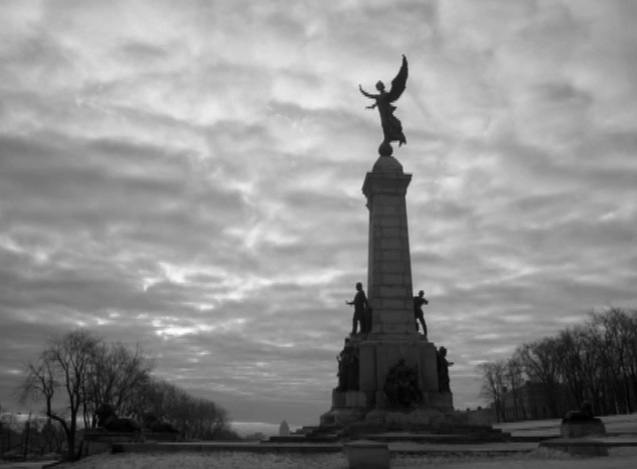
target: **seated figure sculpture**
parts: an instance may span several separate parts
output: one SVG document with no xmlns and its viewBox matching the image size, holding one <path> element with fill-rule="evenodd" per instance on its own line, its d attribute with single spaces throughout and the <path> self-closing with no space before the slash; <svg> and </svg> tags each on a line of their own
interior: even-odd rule
<svg viewBox="0 0 637 469">
<path fill-rule="evenodd" d="M 567 412 L 563 420 L 564 421 L 583 421 L 590 420 L 594 419 L 593 410 L 592 404 L 588 401 L 584 401 L 581 406 L 580 410 Z"/>
<path fill-rule="evenodd" d="M 423 397 L 418 382 L 418 370 L 414 367 L 410 367 L 406 365 L 405 359 L 401 358 L 388 372 L 385 384 L 383 390 L 387 399 L 388 406 L 407 408 L 422 403 Z"/>
<path fill-rule="evenodd" d="M 598 418 L 594 417 L 593 408 L 592 404 L 585 400 L 578 411 L 569 411 L 565 416 L 560 426 L 560 432 L 562 437 L 567 438 L 574 438 L 592 435 L 605 435 L 606 431 L 604 423 Z"/>
<path fill-rule="evenodd" d="M 121 433 L 141 433 L 142 429 L 140 425 L 133 419 L 129 418 L 121 418 L 117 416 L 112 406 L 109 404 L 103 403 L 96 409 L 95 414 L 98 420 L 97 426 L 110 432 Z"/>
<path fill-rule="evenodd" d="M 338 365 L 338 384 L 337 391 L 357 391 L 359 387 L 358 377 L 359 373 L 359 361 L 358 348 L 353 347 L 347 344 L 337 357 Z"/>
</svg>

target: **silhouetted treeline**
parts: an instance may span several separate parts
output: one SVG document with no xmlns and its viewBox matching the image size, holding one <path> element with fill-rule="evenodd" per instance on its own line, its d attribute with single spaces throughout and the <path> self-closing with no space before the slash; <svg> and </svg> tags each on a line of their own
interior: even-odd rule
<svg viewBox="0 0 637 469">
<path fill-rule="evenodd" d="M 181 439 L 192 440 L 239 440 L 238 435 L 230 429 L 226 410 L 209 400 L 194 397 L 178 387 L 165 381 L 150 379 L 141 386 L 135 398 L 131 402 L 130 414 L 141 421 L 149 414 L 159 418 L 163 422 L 169 423 L 179 430 Z"/>
<path fill-rule="evenodd" d="M 85 330 L 78 330 L 50 339 L 45 349 L 27 365 L 27 376 L 20 389 L 22 402 L 33 401 L 44 405 L 43 414 L 61 427 L 66 437 L 67 456 L 71 459 L 76 459 L 78 424 L 83 420 L 84 428 L 94 428 L 98 425 L 94 410 L 103 403 L 110 404 L 118 416 L 130 416 L 143 423 L 143 417 L 150 412 L 160 422 L 171 422 L 181 433 L 181 437 L 188 439 L 239 438 L 229 428 L 226 411 L 211 401 L 192 397 L 186 392 L 171 384 L 153 379 L 150 374 L 154 367 L 153 361 L 144 356 L 139 346 L 132 349 L 120 343 L 111 344 Z"/>
<path fill-rule="evenodd" d="M 611 308 L 601 313 L 592 313 L 587 323 L 563 330 L 556 337 L 549 337 L 521 345 L 508 360 L 484 363 L 479 366 L 482 376 L 482 396 L 492 403 L 498 420 L 515 420 L 531 418 L 561 418 L 567 410 L 579 408 L 584 401 L 591 401 L 596 415 L 605 415 L 631 413 L 637 411 L 637 310 L 626 310 L 619 308 Z"/>
<path fill-rule="evenodd" d="M 55 455 L 60 454 L 65 446 L 65 435 L 60 426 L 53 423 L 50 419 L 46 420 L 28 415 L 24 421 L 24 415 L 5 413 L 0 421 L 0 461 L 11 461 L 41 458 L 51 454 Z"/>
</svg>

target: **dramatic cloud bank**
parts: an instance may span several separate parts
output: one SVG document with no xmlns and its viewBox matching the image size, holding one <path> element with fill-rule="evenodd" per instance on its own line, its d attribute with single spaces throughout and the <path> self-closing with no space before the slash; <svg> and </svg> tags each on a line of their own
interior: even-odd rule
<svg viewBox="0 0 637 469">
<path fill-rule="evenodd" d="M 608 306 L 635 307 L 637 278 L 637 3 L 622 1 L 304 1 L 25 1 L 0 1 L 0 402 L 10 406 L 26 360 L 42 349 L 48 337 L 83 326 L 108 340 L 140 345 L 156 359 L 158 376 L 223 405 L 237 421 L 312 424 L 329 409 L 338 353 L 352 321 L 344 300 L 353 298 L 355 281 L 366 281 L 368 216 L 360 186 L 376 158 L 381 133 L 377 115 L 356 88 L 393 79 L 404 53 L 410 61 L 409 87 L 397 105 L 409 144 L 394 152 L 413 179 L 407 195 L 414 288 L 426 290 L 430 303 L 425 312 L 432 342 L 448 347 L 456 408 L 481 405 L 477 363 L 508 357 L 516 346 L 585 320 L 587 312 Z"/>
</svg>

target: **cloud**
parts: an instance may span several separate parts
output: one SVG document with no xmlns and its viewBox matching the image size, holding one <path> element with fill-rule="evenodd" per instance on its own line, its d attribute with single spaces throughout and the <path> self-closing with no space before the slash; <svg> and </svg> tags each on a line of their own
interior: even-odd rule
<svg viewBox="0 0 637 469">
<path fill-rule="evenodd" d="M 634 307 L 637 264 L 634 229 L 637 220 L 635 112 L 637 108 L 634 7 L 627 2 L 432 1 L 304 3 L 244 1 L 193 1 L 176 8 L 172 2 L 49 3 L 3 2 L 0 8 L 0 325 L 3 331 L 0 400 L 8 403 L 22 363 L 42 349 L 48 336 L 84 326 L 110 340 L 140 345 L 157 360 L 156 375 L 224 405 L 236 420 L 309 424 L 329 408 L 338 354 L 349 327 L 354 283 L 366 280 L 368 213 L 360 186 L 374 161 L 381 136 L 378 116 L 356 87 L 371 88 L 378 79 L 388 84 L 398 71 L 402 53 L 410 60 L 408 88 L 397 104 L 409 144 L 395 151 L 406 172 L 414 175 L 407 194 L 414 289 L 424 289 L 430 301 L 426 315 L 432 341 L 448 348 L 456 407 L 481 405 L 476 363 L 507 357 L 518 345 L 584 320 L 588 311 L 609 306 Z"/>
</svg>

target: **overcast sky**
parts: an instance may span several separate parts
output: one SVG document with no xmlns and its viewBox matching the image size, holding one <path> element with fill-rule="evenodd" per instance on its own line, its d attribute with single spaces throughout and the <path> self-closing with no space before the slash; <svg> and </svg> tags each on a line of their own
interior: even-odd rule
<svg viewBox="0 0 637 469">
<path fill-rule="evenodd" d="M 411 67 L 406 91 L 396 105 L 408 143 L 393 153 L 413 177 L 407 196 L 414 290 L 424 289 L 431 303 L 425 310 L 431 342 L 448 348 L 455 408 L 482 406 L 476 364 L 509 357 L 518 345 L 585 321 L 590 310 L 637 306 L 637 1 L 423 1 L 257 1 L 15 1 L 0 3 L 0 403 L 17 408 L 12 392 L 23 376 L 24 363 L 42 349 L 50 336 L 83 327 L 109 340 L 139 345 L 156 360 L 156 375 L 224 406 L 237 422 L 314 424 L 330 406 L 331 389 L 336 385 L 336 357 L 351 326 L 353 284 L 367 279 L 367 210 L 361 184 L 376 159 L 382 135 L 378 115 L 357 89 L 359 84 L 371 92 L 378 79 L 390 84 L 405 53 Z"/>
</svg>

